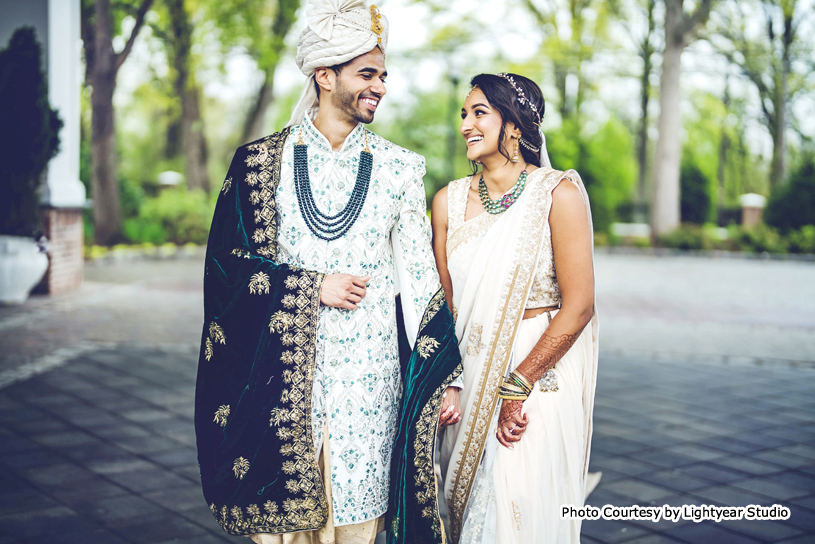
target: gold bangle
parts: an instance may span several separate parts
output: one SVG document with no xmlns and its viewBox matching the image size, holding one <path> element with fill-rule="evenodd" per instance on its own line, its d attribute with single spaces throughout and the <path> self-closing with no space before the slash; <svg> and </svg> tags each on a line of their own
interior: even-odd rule
<svg viewBox="0 0 815 544">
<path fill-rule="evenodd" d="M 510 374 L 510 378 L 514 379 L 515 382 L 529 393 L 533 390 L 533 385 L 524 377 L 516 370 L 513 370 Z"/>
</svg>

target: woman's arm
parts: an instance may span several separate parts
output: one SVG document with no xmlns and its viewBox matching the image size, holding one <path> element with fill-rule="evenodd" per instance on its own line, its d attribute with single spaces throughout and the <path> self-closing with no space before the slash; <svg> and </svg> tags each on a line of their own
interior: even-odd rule
<svg viewBox="0 0 815 544">
<path fill-rule="evenodd" d="M 549 222 L 551 228 L 556 276 L 562 297 L 561 307 L 535 346 L 515 370 L 533 384 L 558 362 L 572 346 L 592 317 L 594 306 L 594 286 L 592 234 L 586 205 L 581 190 L 565 178 L 554 190 Z M 511 442 L 519 441 L 527 422 L 526 416 L 521 416 L 522 400 L 503 400 L 497 432 L 499 441 L 512 449 Z M 513 434 L 513 428 L 520 431 Z"/>
<path fill-rule="evenodd" d="M 453 300 L 452 296 L 453 290 L 452 281 L 447 266 L 446 248 L 448 221 L 448 187 L 446 186 L 437 192 L 433 199 L 431 210 L 432 240 L 433 249 L 441 284 L 444 289 L 448 305 L 452 310 L 453 304 Z"/>
<path fill-rule="evenodd" d="M 453 294 L 452 281 L 447 267 L 446 248 L 448 221 L 448 211 L 447 198 L 448 190 L 446 186 L 437 192 L 432 202 L 431 215 L 431 222 L 433 234 L 433 249 L 441 282 L 448 305 L 452 310 L 453 304 L 452 292 Z M 445 426 L 458 423 L 461 417 L 459 390 L 463 379 L 459 377 L 445 392 L 440 413 L 439 424 Z"/>
</svg>

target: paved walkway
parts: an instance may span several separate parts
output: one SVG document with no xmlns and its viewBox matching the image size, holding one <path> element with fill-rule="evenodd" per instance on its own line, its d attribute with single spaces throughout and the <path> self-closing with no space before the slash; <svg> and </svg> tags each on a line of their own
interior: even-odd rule
<svg viewBox="0 0 815 544">
<path fill-rule="evenodd" d="M 582 542 L 641 543 L 815 542 L 815 404 L 811 392 L 815 369 L 815 266 L 800 263 L 604 256 L 598 258 L 598 299 L 603 347 L 597 391 L 591 470 L 602 470 L 605 476 L 588 502 L 595 505 L 782 504 L 793 512 L 786 521 L 668 522 L 585 521 Z M 0 543 L 181 543 L 248 542 L 223 534 L 200 495 L 192 427 L 192 404 L 201 308 L 200 261 L 124 263 L 88 268 L 86 285 L 80 293 L 55 299 L 36 298 L 23 308 L 0 308 Z"/>
</svg>

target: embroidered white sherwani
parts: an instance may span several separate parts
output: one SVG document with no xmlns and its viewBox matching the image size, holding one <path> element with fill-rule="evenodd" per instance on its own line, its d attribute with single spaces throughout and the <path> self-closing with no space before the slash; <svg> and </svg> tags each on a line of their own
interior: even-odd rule
<svg viewBox="0 0 815 544">
<path fill-rule="evenodd" d="M 300 136 L 308 146 L 308 169 L 314 199 L 322 212 L 333 216 L 346 206 L 356 182 L 360 153 L 365 147 L 366 130 L 361 123 L 350 133 L 340 151 L 335 151 L 307 117 L 301 127 L 294 127 L 283 149 L 280 179 L 276 195 L 279 223 L 278 238 L 280 262 L 327 274 L 345 273 L 370 278 L 366 296 L 354 311 L 322 306 L 320 315 L 313 397 L 313 429 L 316 452 L 321 450 L 325 426 L 329 431 L 331 486 L 335 526 L 361 523 L 384 514 L 387 508 L 390 464 L 402 387 L 398 354 L 395 296 L 400 292 L 408 339 L 413 343 L 425 306 L 440 286 L 433 256 L 423 180 L 424 158 L 367 131 L 367 140 L 373 155 L 373 171 L 364 206 L 356 222 L 344 236 L 331 242 L 316 237 L 306 225 L 300 211 L 294 184 L 293 149 Z"/>
</svg>

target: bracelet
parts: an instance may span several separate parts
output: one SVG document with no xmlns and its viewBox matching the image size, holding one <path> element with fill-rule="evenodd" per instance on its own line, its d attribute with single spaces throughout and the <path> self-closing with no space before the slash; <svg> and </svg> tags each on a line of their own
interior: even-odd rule
<svg viewBox="0 0 815 544">
<path fill-rule="evenodd" d="M 499 388 L 498 395 L 502 400 L 516 400 L 525 401 L 532 392 L 533 386 L 521 375 L 517 371 L 512 371 L 509 376 L 505 377 L 503 382 Z"/>
</svg>

